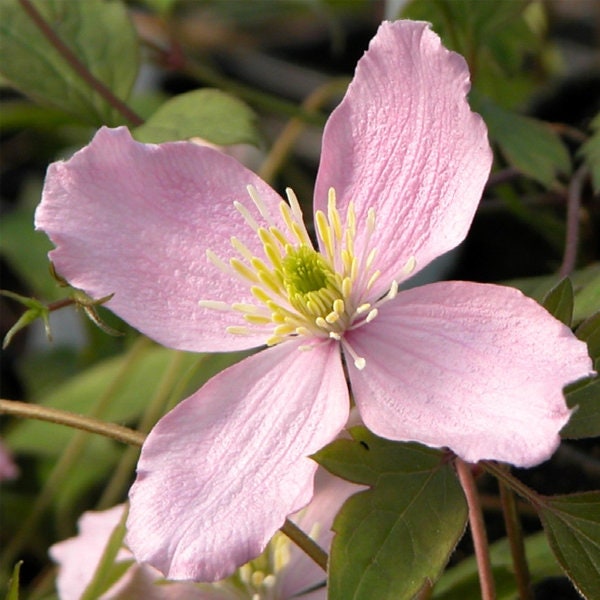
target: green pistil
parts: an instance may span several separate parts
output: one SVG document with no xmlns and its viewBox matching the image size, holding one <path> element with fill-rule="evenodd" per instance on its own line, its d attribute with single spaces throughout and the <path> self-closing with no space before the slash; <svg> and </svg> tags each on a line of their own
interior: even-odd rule
<svg viewBox="0 0 600 600">
<path fill-rule="evenodd" d="M 282 262 L 282 271 L 284 283 L 290 299 L 299 294 L 303 296 L 312 292 L 317 292 L 324 288 L 331 287 L 331 283 L 336 279 L 333 271 L 320 254 L 310 247 L 304 245 L 297 248 L 290 249 Z"/>
</svg>

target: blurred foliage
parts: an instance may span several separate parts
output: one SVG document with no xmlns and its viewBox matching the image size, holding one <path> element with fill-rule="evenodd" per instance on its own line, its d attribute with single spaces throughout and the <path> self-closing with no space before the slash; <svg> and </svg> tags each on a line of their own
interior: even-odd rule
<svg viewBox="0 0 600 600">
<path fill-rule="evenodd" d="M 0 255 L 5 273 L 2 286 L 24 299 L 1 297 L 3 335 L 30 309 L 43 316 L 48 305 L 67 299 L 72 291 L 59 285 L 49 272 L 47 254 L 52 244 L 31 226 L 46 165 L 84 145 L 99 125 L 134 124 L 137 139 L 153 143 L 197 136 L 218 145 L 250 144 L 271 149 L 291 117 L 300 124 L 300 137 L 282 159 L 274 183 L 280 189 L 289 184 L 309 199 L 319 154 L 319 134 L 326 112 L 308 111 L 300 105 L 309 94 L 335 76 L 350 74 L 387 8 L 399 7 L 401 17 L 430 21 L 447 46 L 464 55 L 472 72 L 471 105 L 484 116 L 495 153 L 494 169 L 467 245 L 450 268 L 454 278 L 504 279 L 542 303 L 587 343 L 598 370 L 600 366 L 600 203 L 594 193 L 600 191 L 600 115 L 593 79 L 583 81 L 593 91 L 579 95 L 587 110 L 569 107 L 558 121 L 546 122 L 535 108 L 567 80 L 555 15 L 545 2 L 520 0 L 416 0 L 406 3 L 345 0 L 283 1 L 85 0 L 1 0 L 0 5 L 0 140 L 3 156 Z M 425 578 L 438 578 L 465 525 L 464 500 L 448 465 L 440 465 L 440 452 L 382 441 L 358 429 L 353 439 L 336 442 L 321 452 L 319 460 L 339 474 L 374 487 L 351 499 L 336 520 L 337 540 L 331 555 L 335 570 L 332 598 L 368 597 L 377 581 L 396 582 L 391 598 L 413 595 Z M 101 307 L 101 318 L 127 335 L 112 339 L 70 307 L 50 314 L 54 343 L 41 339 L 34 324 L 18 332 L 3 353 L 3 396 L 84 414 L 146 430 L 172 406 L 242 355 L 191 355 L 154 347 Z M 135 468 L 121 445 L 110 440 L 41 421 L 4 420 L 1 433 L 19 462 L 23 477 L 3 485 L 0 513 L 3 560 L 0 587 L 16 599 L 20 580 L 22 596 L 50 597 L 48 545 L 73 533 L 79 513 L 98 505 L 98 497 L 110 485 L 119 501 L 124 499 Z M 526 544 L 533 583 L 564 571 L 591 599 L 599 573 L 598 524 L 598 494 L 555 497 L 542 506 L 542 518 L 550 537 L 527 535 Z M 568 405 L 577 409 L 561 436 L 581 444 L 597 468 L 598 445 L 590 438 L 600 435 L 600 381 L 596 378 L 567 388 Z M 573 173 L 583 165 L 588 172 L 579 199 L 579 259 L 568 280 L 554 274 L 564 249 L 568 192 Z M 431 597 L 448 599 L 478 597 L 477 570 L 471 557 L 445 570 Z M 492 560 L 499 598 L 513 598 L 516 591 L 506 539 L 492 545 Z M 399 506 L 411 500 L 417 491 L 444 519 L 428 522 L 430 513 Z M 286 77 L 268 80 L 265 56 L 284 66 Z M 360 531 L 360 522 L 369 523 L 379 502 L 387 519 Z M 61 42 L 57 46 L 26 8 L 31 6 Z M 9 551 L 15 538 L 21 543 L 16 555 L 26 558 L 21 571 Z M 369 564 L 369 544 L 379 544 L 381 563 Z M 424 570 L 411 580 L 404 569 L 414 559 Z M 343 560 L 344 552 L 354 552 L 364 571 Z M 392 537 L 373 535 L 375 525 L 395 531 Z M 582 466 L 580 475 L 589 489 L 594 485 Z M 408 537 L 415 543 L 406 555 Z"/>
</svg>

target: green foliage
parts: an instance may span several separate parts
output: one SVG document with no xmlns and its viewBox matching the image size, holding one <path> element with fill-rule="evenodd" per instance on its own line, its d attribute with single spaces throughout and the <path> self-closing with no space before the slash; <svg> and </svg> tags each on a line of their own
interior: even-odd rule
<svg viewBox="0 0 600 600">
<path fill-rule="evenodd" d="M 139 69 L 139 54 L 137 37 L 124 6 L 120 1 L 87 0 L 82 2 L 55 0 L 32 0 L 31 4 L 50 30 L 60 39 L 70 58 L 58 50 L 17 0 L 3 0 L 0 9 L 0 74 L 15 87 L 41 104 L 60 109 L 89 124 L 95 125 L 123 123 L 123 118 L 77 71 L 76 62 L 80 65 L 118 98 L 124 100 L 128 98 Z"/>
<path fill-rule="evenodd" d="M 600 436 L 600 378 L 597 378 L 582 387 L 578 387 L 574 390 L 566 393 L 566 397 L 567 403 L 570 408 L 576 408 L 576 410 L 565 427 L 561 431 L 561 437 L 568 439 L 579 439 Z"/>
<path fill-rule="evenodd" d="M 175 352 L 161 347 L 149 346 L 130 366 L 126 365 L 129 357 L 125 354 L 102 361 L 72 378 L 43 397 L 35 399 L 38 404 L 82 414 L 91 414 L 99 398 L 109 392 L 110 399 L 105 412 L 97 417 L 109 421 L 123 424 L 136 422 L 143 413 L 149 401 L 156 392 Z M 73 434 L 72 430 L 41 421 L 27 420 L 18 423 L 7 435 L 7 440 L 14 451 L 51 457 L 57 457 Z M 239 359 L 240 354 L 204 354 L 180 353 L 181 359 L 176 373 L 172 375 L 178 383 L 174 401 L 180 399 L 195 389 L 217 372 Z M 126 376 L 119 375 L 126 369 Z"/>
<path fill-rule="evenodd" d="M 228 94 L 215 89 L 201 89 L 177 96 L 166 102 L 142 125 L 134 131 L 134 135 L 139 141 L 155 143 L 199 137 L 208 142 L 222 146 L 245 143 L 257 145 L 259 141 L 255 115 L 246 104 Z"/>
<path fill-rule="evenodd" d="M 432 598 L 436 600 L 464 600 L 468 598 L 477 598 L 480 594 L 478 570 L 475 557 L 471 557 L 446 570 L 434 588 Z M 519 596 L 515 578 L 512 556 L 507 538 L 490 545 L 490 556 L 493 574 L 496 587 L 497 600 L 513 600 Z M 548 577 L 559 576 L 563 573 L 550 548 L 546 536 L 541 532 L 525 538 L 525 548 L 532 585 Z"/>
<path fill-rule="evenodd" d="M 542 305 L 556 318 L 566 325 L 570 327 L 573 315 L 574 299 L 573 287 L 569 277 L 562 280 L 547 293 L 543 300 Z"/>
<path fill-rule="evenodd" d="M 600 193 L 600 112 L 594 118 L 591 123 L 592 134 L 588 140 L 584 143 L 580 150 L 581 155 L 587 164 L 591 174 L 593 187 L 596 194 Z"/>
<path fill-rule="evenodd" d="M 9 330 L 5 336 L 1 346 L 4 350 L 10 343 L 13 337 L 17 332 L 26 327 L 39 318 L 43 322 L 47 338 L 50 340 L 52 339 L 49 321 L 49 311 L 47 307 L 35 299 L 22 296 L 6 290 L 0 290 L 0 294 L 13 299 L 24 305 L 27 309 L 13 326 Z"/>
<path fill-rule="evenodd" d="M 543 504 L 538 510 L 552 549 L 563 568 L 578 590 L 587 598 L 597 598 L 598 586 L 600 579 L 600 492 L 584 493 L 546 498 Z"/>
<path fill-rule="evenodd" d="M 412 598 L 426 585 L 439 577 L 451 553 L 464 531 L 467 515 L 466 503 L 460 485 L 450 464 L 444 462 L 444 453 L 413 444 L 401 444 L 378 438 L 361 426 L 351 429 L 352 440 L 336 440 L 313 457 L 332 473 L 354 482 L 368 485 L 372 488 L 352 496 L 344 505 L 334 521 L 335 536 L 332 544 L 330 557 L 329 600 L 340 600 L 349 598 L 369 600 L 373 598 L 399 600 Z"/>
<path fill-rule="evenodd" d="M 555 185 L 558 175 L 571 173 L 571 164 L 568 150 L 558 134 L 543 122 L 503 108 L 488 98 L 473 93 L 470 98 L 473 109 L 480 113 L 487 124 L 491 141 L 497 144 L 502 154 L 508 163 L 519 171 L 549 188 Z"/>
<path fill-rule="evenodd" d="M 595 363 L 596 371 L 600 366 L 600 310 L 592 315 L 580 324 L 575 333 L 579 339 L 587 343 L 590 356 Z"/>
<path fill-rule="evenodd" d="M 462 54 L 468 62 L 473 83 L 476 89 L 506 107 L 514 107 L 527 98 L 535 83 L 528 69 L 523 68 L 526 60 L 534 51 L 539 57 L 544 49 L 545 16 L 541 3 L 522 0 L 498 0 L 491 2 L 476 0 L 434 0 L 426 2 L 413 0 L 403 12 L 403 17 L 431 22 L 434 30 L 440 34 L 446 46 Z"/>
<path fill-rule="evenodd" d="M 598 311 L 598 298 L 600 298 L 600 263 L 595 263 L 571 273 L 570 278 L 572 283 L 574 295 L 574 301 L 572 322 L 577 325 Z M 549 291 L 560 283 L 561 279 L 558 275 L 548 275 L 542 276 L 510 280 L 503 283 L 520 290 L 527 295 L 542 303 Z"/>
<path fill-rule="evenodd" d="M 49 301 L 56 300 L 64 294 L 50 275 L 47 253 L 52 249 L 52 245 L 47 236 L 34 230 L 33 223 L 33 208 L 23 204 L 8 214 L 3 216 L 0 222 L 0 254 L 34 294 Z M 30 185 L 23 200 L 27 202 L 29 195 L 39 198 L 41 189 L 37 184 Z"/>
<path fill-rule="evenodd" d="M 19 600 L 20 571 L 22 565 L 22 561 L 20 561 L 15 564 L 12 575 L 9 584 L 8 592 L 5 600 Z"/>
</svg>

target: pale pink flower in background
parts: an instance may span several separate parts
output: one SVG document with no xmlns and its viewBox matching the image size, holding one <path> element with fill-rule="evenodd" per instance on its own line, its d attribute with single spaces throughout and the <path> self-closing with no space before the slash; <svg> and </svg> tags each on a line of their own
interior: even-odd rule
<svg viewBox="0 0 600 600">
<path fill-rule="evenodd" d="M 289 204 L 252 172 L 219 151 L 184 142 L 149 146 L 135 142 L 125 128 L 99 130 L 91 143 L 68 161 L 50 165 L 36 221 L 57 247 L 50 255 L 60 275 L 95 298 L 114 294 L 107 306 L 138 329 L 163 344 L 183 350 L 220 352 L 270 346 L 220 373 L 158 422 L 144 445 L 131 493 L 128 542 L 137 559 L 149 562 L 171 578 L 217 580 L 260 553 L 287 516 L 310 501 L 316 464 L 308 457 L 335 437 L 347 421 L 350 401 L 342 357 L 346 363 L 354 400 L 366 426 L 383 437 L 450 448 L 465 460 L 495 459 L 526 467 L 547 459 L 559 444 L 559 431 L 570 416 L 561 387 L 592 372 L 585 344 L 535 302 L 513 288 L 464 282 L 442 282 L 398 292 L 398 284 L 465 239 L 493 161 L 484 123 L 468 106 L 469 73 L 464 58 L 447 50 L 424 22 L 383 23 L 359 64 L 349 89 L 325 127 L 314 201 L 318 250 L 314 250 L 295 197 L 288 191 Z"/>
<path fill-rule="evenodd" d="M 10 451 L 0 439 L 0 482 L 15 479 L 19 476 L 19 469 L 13 459 L 12 453 Z"/>
<path fill-rule="evenodd" d="M 262 598 L 276 600 L 299 598 L 306 600 L 325 600 L 327 596 L 325 584 L 326 574 L 317 565 L 282 534 L 278 533 L 258 559 L 241 567 L 231 578 L 212 584 L 200 584 L 165 581 L 161 573 L 149 565 L 137 563 L 129 549 L 123 545 L 116 556 L 115 565 L 122 565 L 123 571 L 119 578 L 100 596 L 101 600 L 235 600 Z M 124 504 L 107 510 L 86 512 L 79 520 L 78 535 L 53 545 L 49 553 L 58 566 L 56 585 L 61 600 L 79 600 L 94 577 L 112 535 L 123 518 Z M 333 535 L 331 527 L 335 515 L 345 500 L 353 493 L 364 488 L 331 476 L 322 469 L 316 475 L 315 496 L 307 507 L 291 517 L 296 524 L 312 534 L 313 539 L 324 548 L 329 548 Z"/>
</svg>

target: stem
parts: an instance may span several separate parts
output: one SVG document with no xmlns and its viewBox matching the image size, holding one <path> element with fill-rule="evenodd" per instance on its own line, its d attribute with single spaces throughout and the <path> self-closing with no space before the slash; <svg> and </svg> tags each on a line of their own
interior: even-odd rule
<svg viewBox="0 0 600 600">
<path fill-rule="evenodd" d="M 96 78 L 63 41 L 46 21 L 30 0 L 19 0 L 20 5 L 33 22 L 52 45 L 76 73 L 111 106 L 117 110 L 124 117 L 134 125 L 139 125 L 143 124 L 144 120 L 110 90 L 103 82 Z"/>
<path fill-rule="evenodd" d="M 479 463 L 485 470 L 504 483 L 523 498 L 531 503 L 535 507 L 542 505 L 542 499 L 536 492 L 524 484 L 513 475 L 498 464 L 494 462 L 484 460 Z"/>
<path fill-rule="evenodd" d="M 486 190 L 498 185 L 509 182 L 522 176 L 522 173 L 513 167 L 508 167 L 504 169 L 491 174 L 486 184 Z"/>
<path fill-rule="evenodd" d="M 273 145 L 271 150 L 262 165 L 257 174 L 265 181 L 272 181 L 276 173 L 281 167 L 292 146 L 307 124 L 305 120 L 295 117 L 288 122 Z M 347 78 L 339 78 L 326 83 L 313 91 L 305 100 L 302 104 L 302 109 L 312 113 L 316 111 L 330 98 L 347 88 L 348 82 Z"/>
<path fill-rule="evenodd" d="M 285 523 L 279 530 L 288 537 L 320 567 L 326 572 L 327 571 L 328 555 L 318 544 L 296 525 L 288 519 L 286 519 Z"/>
<path fill-rule="evenodd" d="M 475 481 L 471 471 L 471 466 L 457 457 L 455 463 L 458 477 L 465 494 L 469 510 L 469 521 L 474 547 L 479 576 L 482 600 L 494 600 L 496 598 L 488 545 L 486 530 Z"/>
<path fill-rule="evenodd" d="M 213 69 L 194 60 L 184 54 L 178 46 L 177 53 L 176 67 L 181 72 L 210 86 L 215 87 L 233 94 L 253 105 L 274 113 L 298 118 L 306 122 L 320 127 L 324 126 L 326 119 L 324 114 L 313 111 L 309 111 L 299 107 L 294 103 L 258 90 L 218 73 Z M 169 66 L 169 52 L 152 40 L 143 37 L 143 43 L 161 56 L 167 58 L 163 62 Z"/>
<path fill-rule="evenodd" d="M 503 509 L 503 514 L 510 547 L 517 586 L 520 600 L 533 600 L 534 596 L 531 587 L 530 573 L 526 555 L 522 529 L 517 509 L 515 495 L 511 489 L 503 482 L 499 482 L 500 495 Z"/>
<path fill-rule="evenodd" d="M 567 214 L 565 244 L 563 259 L 559 272 L 560 277 L 566 277 L 574 270 L 576 263 L 579 238 L 579 227 L 581 199 L 582 191 L 584 182 L 588 174 L 588 169 L 586 165 L 582 165 L 574 174 L 569 186 L 567 197 Z"/>
<path fill-rule="evenodd" d="M 0 414 L 7 414 L 15 416 L 35 419 L 68 426 L 77 429 L 98 434 L 138 447 L 142 445 L 145 436 L 141 433 L 119 425 L 80 415 L 67 411 L 19 401 L 0 399 Z"/>
<path fill-rule="evenodd" d="M 29 514 L 11 541 L 3 550 L 2 560 L 0 562 L 0 572 L 9 568 L 35 531 L 37 524 L 50 504 L 74 465 L 81 459 L 88 438 L 87 431 L 78 430 L 73 436 L 46 480 Z M 147 338 L 141 337 L 131 346 L 119 371 L 103 394 L 101 395 L 92 411 L 92 416 L 99 417 L 104 413 L 113 399 L 117 390 L 122 386 L 140 355 L 146 351 L 150 343 Z"/>
</svg>

